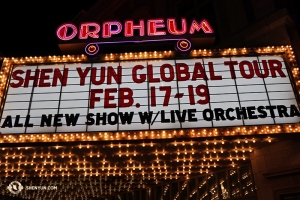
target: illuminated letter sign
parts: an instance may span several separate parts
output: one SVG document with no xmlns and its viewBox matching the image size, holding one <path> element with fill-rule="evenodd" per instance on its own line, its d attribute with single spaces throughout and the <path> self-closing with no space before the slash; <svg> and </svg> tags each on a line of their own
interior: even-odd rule
<svg viewBox="0 0 300 200">
<path fill-rule="evenodd" d="M 209 24 L 206 20 L 202 20 L 199 24 L 196 20 L 193 20 L 190 28 L 190 34 L 194 34 L 195 30 L 199 32 L 201 29 L 206 33 L 213 33 L 213 31 Z"/>
<path fill-rule="evenodd" d="M 99 34 L 98 34 L 100 30 L 100 25 L 97 23 L 82 23 L 80 27 L 80 30 L 79 39 L 87 39 L 88 37 L 95 38 L 99 38 Z M 93 27 L 93 30 L 90 30 L 90 27 Z"/>
<path fill-rule="evenodd" d="M 162 19 L 151 19 L 153 20 L 148 20 L 148 35 L 150 36 L 165 35 L 166 35 L 166 32 L 161 30 L 161 31 L 156 30 L 159 28 L 163 28 L 165 27 L 164 22 L 164 20 Z"/>
<path fill-rule="evenodd" d="M 187 29 L 186 19 L 183 18 L 181 19 L 182 23 L 182 30 L 178 30 L 176 26 L 176 22 L 174 18 L 170 19 L 168 19 L 167 22 L 168 31 L 170 34 L 177 35 L 182 35 L 186 33 Z"/>
<path fill-rule="evenodd" d="M 120 22 L 116 21 L 111 21 L 109 22 L 104 22 L 103 25 L 102 37 L 105 38 L 110 38 L 113 33 L 113 35 L 115 34 L 119 34 L 121 32 L 122 28 L 122 26 Z"/>
<path fill-rule="evenodd" d="M 59 29 L 58 27 L 56 34 L 57 33 L 58 38 L 62 40 L 70 40 L 74 38 L 77 34 L 77 29 L 75 25 L 73 24 L 64 24 L 60 26 L 59 25 Z M 68 36 L 68 32 L 67 34 L 69 28 L 70 28 L 72 32 Z"/>
<path fill-rule="evenodd" d="M 176 18 L 170 18 L 165 21 L 164 19 L 150 19 L 146 21 L 142 19 L 139 20 L 139 23 L 135 24 L 133 20 L 126 20 L 124 23 L 124 37 L 134 37 L 134 30 L 139 30 L 139 36 L 145 36 L 145 30 L 147 27 L 147 36 L 162 36 L 167 34 L 167 31 L 171 35 L 195 34 L 195 32 L 199 32 L 202 30 L 205 34 L 213 33 L 213 30 L 208 22 L 205 20 L 199 21 L 193 20 L 188 30 L 186 18 L 181 18 L 181 28 L 177 27 Z M 109 21 L 107 22 L 103 22 L 102 27 L 97 23 L 95 22 L 82 23 L 78 28 L 73 24 L 68 23 L 60 26 L 57 30 L 57 37 L 61 40 L 70 40 L 76 37 L 78 30 L 79 32 L 78 39 L 87 39 L 92 38 L 96 39 L 100 37 L 100 28 L 102 31 L 101 38 L 110 38 L 114 35 L 120 34 L 123 28 L 122 23 L 118 21 Z"/>
<path fill-rule="evenodd" d="M 124 35 L 125 37 L 129 37 L 134 36 L 134 29 L 139 29 L 139 34 L 140 36 L 144 36 L 145 29 L 144 24 L 144 20 L 140 20 L 140 23 L 137 25 L 133 25 L 133 21 L 129 20 L 127 21 L 125 21 L 125 26 Z"/>
</svg>

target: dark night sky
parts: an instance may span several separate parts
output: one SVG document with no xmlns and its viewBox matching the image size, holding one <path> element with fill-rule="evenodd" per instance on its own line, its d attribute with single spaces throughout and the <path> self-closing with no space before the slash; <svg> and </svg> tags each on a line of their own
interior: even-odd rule
<svg viewBox="0 0 300 200">
<path fill-rule="evenodd" d="M 58 26 L 63 23 L 71 21 L 81 10 L 87 10 L 98 0 L 82 0 L 78 1 L 66 0 L 53 0 L 49 1 L 1 1 L 0 6 L 0 51 L 5 57 L 34 56 L 58 55 L 60 52 L 58 45 L 58 41 L 55 33 Z"/>
</svg>

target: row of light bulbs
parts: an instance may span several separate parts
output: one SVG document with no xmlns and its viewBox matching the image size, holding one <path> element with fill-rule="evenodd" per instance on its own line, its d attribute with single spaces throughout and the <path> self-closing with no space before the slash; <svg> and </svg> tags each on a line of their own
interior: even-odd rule
<svg viewBox="0 0 300 200">
<path fill-rule="evenodd" d="M 273 141 L 269 136 L 262 140 L 253 138 L 236 139 L 229 142 L 223 139 L 215 140 L 217 139 L 198 142 L 194 141 L 174 141 L 169 143 L 168 146 L 163 146 L 159 143 L 150 142 L 139 144 L 131 144 L 127 143 L 123 144 L 104 144 L 100 150 L 99 146 L 87 144 L 68 147 L 52 146 L 52 147 L 37 149 L 34 147 L 3 147 L 0 152 L 1 157 L 0 164 L 3 168 L 0 173 L 6 176 L 12 176 L 18 174 L 23 171 L 22 176 L 30 176 L 32 167 L 36 172 L 40 172 L 39 176 L 61 176 L 63 171 L 63 176 L 77 176 L 79 174 L 86 176 L 92 176 L 104 174 L 108 176 L 122 176 L 126 174 L 142 176 L 150 172 L 156 178 L 155 174 L 164 175 L 166 177 L 170 174 L 174 174 L 181 175 L 208 172 L 211 168 L 215 168 L 226 163 L 233 167 L 239 162 L 244 161 L 249 159 L 249 153 L 252 152 L 251 142 L 253 146 L 258 141 Z M 151 160 L 142 162 L 144 150 L 140 151 L 148 145 L 147 153 L 151 156 Z M 115 162 L 119 157 L 122 157 L 121 163 Z M 96 157 L 98 164 L 95 163 L 93 157 Z M 178 166 L 175 171 L 172 167 L 174 165 Z M 79 156 L 75 151 L 83 153 Z M 102 150 L 104 146 L 109 149 L 107 150 Z M 106 157 L 109 150 L 110 157 Z M 112 160 L 111 156 L 116 158 Z M 50 175 L 49 171 L 53 172 Z"/>
<path fill-rule="evenodd" d="M 261 134 L 293 133 L 299 131 L 300 129 L 299 125 L 295 124 L 287 124 L 283 125 L 267 125 L 246 127 L 222 128 L 207 128 L 186 130 L 152 131 L 128 132 L 116 132 L 82 133 L 72 133 L 38 134 L 26 134 L 18 135 L 12 134 L 4 135 L 0 135 L 0 143 L 15 143 L 48 142 L 67 142 L 90 141 L 110 141 L 133 140 L 156 139 L 173 139 L 185 137 L 191 138 L 206 137 L 233 136 Z"/>
<path fill-rule="evenodd" d="M 167 145 L 180 146 L 189 146 L 187 145 L 194 146 L 192 145 L 197 144 L 199 145 L 204 144 L 208 145 L 211 144 L 215 145 L 220 144 L 224 144 L 225 140 L 224 139 L 218 140 L 219 139 L 201 141 L 187 140 L 181 140 L 179 137 L 177 141 L 176 138 L 172 138 L 176 140 L 174 140 Z M 135 144 L 125 143 L 120 141 L 119 143 L 107 142 L 104 146 L 110 147 L 111 148 L 118 147 L 118 148 L 134 146 L 139 145 L 143 147 L 151 146 L 149 147 L 151 147 L 159 145 L 155 140 L 151 140 L 149 141 L 141 141 L 141 143 Z M 65 133 L 65 134 L 54 134 L 50 135 L 42 134 L 32 135 L 34 134 L 28 135 L 21 135 L 20 134 L 19 139 L 28 138 L 33 138 L 37 139 L 44 138 L 48 136 L 53 136 L 54 138 L 58 136 L 57 135 L 61 138 L 67 137 L 70 135 Z M 251 139 L 251 138 L 246 137 L 243 139 L 235 139 L 231 140 L 239 144 L 242 143 L 246 143 L 251 142 L 255 143 L 256 139 L 255 138 Z M 81 144 L 73 146 L 74 147 L 78 147 L 79 149 L 83 148 L 87 148 L 88 149 L 94 146 L 91 144 Z M 291 132 L 295 132 L 299 129 L 297 127 L 293 127 L 293 125 L 287 125 L 286 129 L 290 130 Z M 5 135 L 4 134 L 3 139 L 8 140 L 17 139 L 12 135 Z M 52 147 L 58 149 L 62 147 L 62 146 L 57 145 Z M 22 148 L 23 148 L 27 149 L 32 147 L 18 147 L 18 150 Z M 81 135 L 89 135 L 89 133 L 82 133 Z M 80 135 L 80 134 L 75 133 L 75 135 Z M 5 147 L 3 147 L 2 150 L 5 150 Z M 255 130 L 258 127 L 254 127 Z M 99 133 L 100 136 L 103 133 Z M 71 138 L 72 136 L 74 134 L 71 134 Z M 158 138 L 153 138 L 156 139 Z M 62 140 L 57 140 L 60 141 Z"/>
<path fill-rule="evenodd" d="M 272 46 L 257 48 L 239 48 L 217 49 L 202 49 L 196 50 L 197 49 L 191 50 L 190 55 L 192 57 L 197 56 L 205 56 L 228 55 L 243 55 L 253 53 L 263 54 L 268 53 L 286 53 L 290 59 L 295 59 L 294 53 L 291 46 L 287 45 L 288 46 Z M 89 61 L 88 57 L 82 53 L 81 55 L 77 55 L 47 56 L 42 57 L 40 56 L 34 56 L 17 58 L 11 57 L 13 58 L 4 58 L 4 63 L 8 65 L 11 64 L 18 64 L 41 63 L 51 63 L 55 62 L 59 63 L 64 62 L 84 62 Z M 107 54 L 100 56 L 99 61 L 112 60 L 142 59 L 157 58 L 170 58 L 175 56 L 175 52 L 170 50 L 171 51 L 136 52 L 114 53 Z"/>
</svg>

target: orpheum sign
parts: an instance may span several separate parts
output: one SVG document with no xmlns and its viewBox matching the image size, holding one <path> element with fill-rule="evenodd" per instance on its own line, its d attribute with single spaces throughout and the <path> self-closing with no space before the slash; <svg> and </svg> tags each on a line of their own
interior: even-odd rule
<svg viewBox="0 0 300 200">
<path fill-rule="evenodd" d="M 181 20 L 177 20 L 174 18 L 163 19 L 162 17 L 158 19 L 149 19 L 147 20 L 141 19 L 137 22 L 130 20 L 126 20 L 122 23 L 119 21 L 107 21 L 100 24 L 96 22 L 84 22 L 77 26 L 72 23 L 64 23 L 57 28 L 56 34 L 59 39 L 63 41 L 68 41 L 77 38 L 83 41 L 89 41 L 85 48 L 86 54 L 90 56 L 97 56 L 101 45 L 107 45 L 125 43 L 142 43 L 165 42 L 174 42 L 176 50 L 182 53 L 188 52 L 191 48 L 192 44 L 190 40 L 189 40 L 191 36 L 198 37 L 197 33 L 211 34 L 214 32 L 208 21 L 204 19 L 198 20 L 193 19 L 190 23 L 185 18 L 181 18 Z"/>
<path fill-rule="evenodd" d="M 95 39 L 100 38 L 110 38 L 114 35 L 119 35 L 123 31 L 125 37 L 133 37 L 135 29 L 139 32 L 139 36 L 145 36 L 147 33 L 147 36 L 162 36 L 167 34 L 174 35 L 194 34 L 202 30 L 205 33 L 213 33 L 213 30 L 207 20 L 204 19 L 200 21 L 194 20 L 189 24 L 185 18 L 181 18 L 179 27 L 177 27 L 177 22 L 175 18 L 169 18 L 165 20 L 161 18 L 158 19 L 150 19 L 146 20 L 140 19 L 138 23 L 136 23 L 132 20 L 128 20 L 124 21 L 123 26 L 120 21 L 107 21 L 102 23 L 102 29 L 100 24 L 96 22 L 87 22 L 81 23 L 78 27 L 74 24 L 70 23 L 66 23 L 59 26 L 56 31 L 57 37 L 61 40 L 70 40 L 74 38 L 78 35 L 78 39 L 87 39 L 91 38 Z"/>
<path fill-rule="evenodd" d="M 212 127 L 235 126 L 267 124 L 299 123 L 300 115 L 288 72 L 283 59 L 279 56 L 259 56 L 257 57 L 238 57 L 168 60 L 147 60 L 98 63 L 44 65 L 30 66 L 16 66 L 11 73 L 11 77 L 2 115 L 1 126 L 1 133 L 87 132 L 168 129 Z"/>
</svg>

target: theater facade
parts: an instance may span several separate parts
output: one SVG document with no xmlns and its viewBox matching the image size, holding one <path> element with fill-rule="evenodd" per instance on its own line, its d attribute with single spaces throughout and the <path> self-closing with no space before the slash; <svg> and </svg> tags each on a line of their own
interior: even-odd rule
<svg viewBox="0 0 300 200">
<path fill-rule="evenodd" d="M 94 199 L 109 200 L 168 199 L 215 200 L 219 199 L 276 200 L 298 200 L 300 195 L 299 104 L 299 38 L 291 6 L 277 1 L 267 1 L 260 6 L 239 1 L 225 4 L 211 0 L 203 2 L 191 1 L 183 5 L 181 0 L 173 4 L 167 1 L 142 4 L 122 1 L 107 3 L 103 13 L 95 14 L 103 5 L 102 0 L 95 4 L 85 15 L 57 27 L 56 33 L 63 55 L 57 55 L 11 58 L 5 58 L 1 69 L 0 176 L 0 192 L 3 198 L 42 199 Z M 229 12 L 234 4 L 240 12 L 233 13 Z M 187 4 L 194 4 L 193 8 L 182 8 Z M 231 13 L 223 17 L 221 10 Z M 168 10 L 164 14 L 160 10 Z"/>
</svg>

